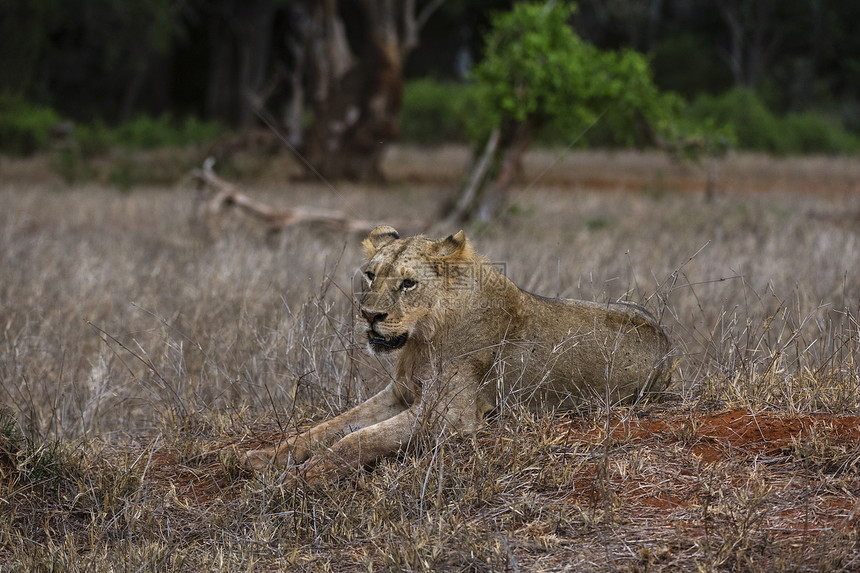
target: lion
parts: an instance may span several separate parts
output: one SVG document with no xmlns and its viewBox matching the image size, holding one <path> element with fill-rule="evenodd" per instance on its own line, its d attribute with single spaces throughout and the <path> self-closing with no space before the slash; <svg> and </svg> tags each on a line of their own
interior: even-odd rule
<svg viewBox="0 0 860 573">
<path fill-rule="evenodd" d="M 463 231 L 436 241 L 421 235 L 402 238 L 393 227 L 379 226 L 362 242 L 367 259 L 358 300 L 359 327 L 356 332 L 371 354 L 393 358 L 396 365 L 393 379 L 381 392 L 348 411 L 289 438 L 277 446 L 246 452 L 243 464 L 257 471 L 271 466 L 288 468 L 285 479 L 318 482 L 344 475 L 436 432 L 474 433 L 488 413 L 519 403 L 533 410 L 573 410 L 595 400 L 608 405 L 663 391 L 670 381 L 669 340 L 653 315 L 639 305 L 621 302 L 607 303 L 544 297 L 521 290 L 483 256 L 477 255 Z"/>
</svg>

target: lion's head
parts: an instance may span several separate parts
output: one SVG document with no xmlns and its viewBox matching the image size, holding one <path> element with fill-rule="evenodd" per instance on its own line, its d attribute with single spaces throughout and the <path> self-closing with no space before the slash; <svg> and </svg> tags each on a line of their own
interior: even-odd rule
<svg viewBox="0 0 860 573">
<path fill-rule="evenodd" d="M 435 332 L 452 302 L 464 296 L 469 296 L 471 284 L 466 281 L 474 274 L 464 270 L 479 260 L 462 230 L 439 241 L 420 236 L 401 238 L 393 227 L 381 226 L 374 229 L 362 244 L 368 259 L 364 267 L 359 299 L 359 312 L 364 321 L 363 328 L 371 352 L 391 352 L 400 349 L 410 340 L 429 341 Z"/>
</svg>

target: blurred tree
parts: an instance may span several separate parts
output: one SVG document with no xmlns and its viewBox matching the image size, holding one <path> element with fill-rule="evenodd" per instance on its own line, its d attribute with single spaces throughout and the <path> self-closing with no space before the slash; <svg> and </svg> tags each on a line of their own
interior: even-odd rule
<svg viewBox="0 0 860 573">
<path fill-rule="evenodd" d="M 48 32 L 57 26 L 57 9 L 60 5 L 59 0 L 32 0 L 28 2 L 15 2 L 8 0 L 0 0 L 0 91 L 18 95 L 29 95 L 33 89 L 42 80 L 38 76 L 41 61 L 50 47 Z"/>
<path fill-rule="evenodd" d="M 397 137 L 397 119 L 401 104 L 404 60 L 418 44 L 419 30 L 443 0 L 429 0 L 418 5 L 416 0 L 293 1 L 279 0 L 219 0 L 208 5 L 210 13 L 210 67 L 207 91 L 207 109 L 210 115 L 234 121 L 242 128 L 252 125 L 258 112 L 270 125 L 285 124 L 289 143 L 300 150 L 307 165 L 326 180 L 348 179 L 359 181 L 381 179 L 379 163 L 384 146 Z M 270 117 L 266 110 L 284 106 Z"/>
<path fill-rule="evenodd" d="M 716 0 L 718 8 L 726 26 L 729 37 L 728 45 L 724 52 L 724 56 L 731 70 L 736 85 L 753 88 L 758 86 L 765 68 L 778 45 L 778 36 L 774 34 L 773 22 L 777 3 L 773 0 Z"/>
<path fill-rule="evenodd" d="M 305 3 L 305 29 L 307 64 L 312 80 L 310 103 L 315 117 L 305 134 L 303 149 L 306 160 L 326 179 L 345 179 L 364 181 L 381 179 L 380 161 L 385 145 L 397 137 L 397 120 L 402 98 L 404 60 L 418 44 L 419 30 L 442 1 L 434 0 L 417 9 L 416 0 L 361 0 L 349 4 L 350 16 L 345 19 L 335 0 Z M 351 35 L 354 39 L 355 49 L 349 40 Z"/>
<path fill-rule="evenodd" d="M 378 178 L 380 152 L 397 135 L 396 116 L 407 55 L 409 77 L 457 78 L 490 47 L 480 42 L 493 10 L 510 8 L 512 0 L 340 0 L 7 0 L 0 0 L 0 92 L 56 108 L 64 118 L 115 123 L 139 114 L 193 114 L 244 127 L 256 124 L 255 111 L 267 109 L 279 124 L 285 124 L 292 144 L 302 149 L 325 177 Z M 676 90 L 692 100 L 704 93 L 718 94 L 739 84 L 750 87 L 776 114 L 817 110 L 860 132 L 860 37 L 851 27 L 860 17 L 860 3 L 836 0 L 581 0 L 581 11 L 572 23 L 589 45 L 621 55 L 630 47 L 649 53 L 658 87 Z M 422 29 L 422 44 L 417 45 L 418 29 Z"/>
<path fill-rule="evenodd" d="M 0 91 L 9 91 L 56 106 L 76 117 L 127 118 L 150 102 L 157 102 L 154 107 L 166 106 L 170 97 L 164 83 L 156 79 L 164 77 L 168 67 L 173 37 L 176 31 L 175 3 L 170 0 L 141 0 L 134 2 L 114 0 L 89 0 L 79 3 L 50 0 L 0 0 Z"/>
<path fill-rule="evenodd" d="M 287 4 L 286 0 L 212 0 L 202 4 L 197 8 L 209 12 L 208 28 L 209 62 L 206 95 L 206 108 L 208 115 L 248 129 L 255 121 L 255 107 L 259 104 L 257 100 L 270 73 L 271 61 L 270 52 L 275 31 L 273 23 L 277 12 Z"/>
<path fill-rule="evenodd" d="M 660 92 L 652 82 L 646 60 L 641 54 L 631 51 L 603 51 L 584 41 L 574 33 L 568 22 L 574 11 L 574 6 L 558 3 L 537 4 L 519 3 L 509 12 L 498 14 L 493 20 L 493 27 L 486 38 L 485 58 L 475 69 L 475 78 L 481 89 L 480 113 L 475 118 L 482 124 L 474 130 L 487 142 L 483 158 L 478 161 L 450 218 L 455 219 L 476 215 L 481 219 L 490 218 L 504 201 L 504 195 L 537 131 L 551 121 L 575 138 L 601 117 L 620 139 L 631 143 L 655 140 L 668 130 L 679 102 L 677 98 Z"/>
</svg>

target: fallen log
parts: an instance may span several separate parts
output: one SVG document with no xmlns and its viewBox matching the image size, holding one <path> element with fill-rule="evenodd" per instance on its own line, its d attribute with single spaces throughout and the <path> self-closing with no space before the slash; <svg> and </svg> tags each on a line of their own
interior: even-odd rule
<svg viewBox="0 0 860 573">
<path fill-rule="evenodd" d="M 292 225 L 300 223 L 315 223 L 343 231 L 368 232 L 377 226 L 383 224 L 392 225 L 397 222 L 402 228 L 419 229 L 426 228 L 426 223 L 413 221 L 409 222 L 372 221 L 350 217 L 339 211 L 302 206 L 286 209 L 276 209 L 249 196 L 234 185 L 215 174 L 213 168 L 215 161 L 211 157 L 206 159 L 202 168 L 193 170 L 190 175 L 198 182 L 198 189 L 214 191 L 210 197 L 202 202 L 197 211 L 198 218 L 202 219 L 210 235 L 215 235 L 217 217 L 227 207 L 234 206 L 268 225 L 267 233 L 272 234 Z"/>
</svg>

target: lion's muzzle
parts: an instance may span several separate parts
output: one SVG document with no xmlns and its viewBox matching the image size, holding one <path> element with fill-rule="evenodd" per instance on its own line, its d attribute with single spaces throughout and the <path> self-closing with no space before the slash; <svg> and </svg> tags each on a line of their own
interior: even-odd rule
<svg viewBox="0 0 860 573">
<path fill-rule="evenodd" d="M 385 352 L 395 350 L 401 348 L 406 342 L 408 338 L 408 333 L 404 333 L 397 336 L 387 337 L 381 336 L 373 330 L 368 330 L 367 333 L 370 346 L 373 351 L 378 352 Z"/>
<path fill-rule="evenodd" d="M 387 313 L 378 313 L 362 309 L 361 312 L 362 315 L 372 327 L 375 323 L 383 321 L 387 317 Z"/>
<path fill-rule="evenodd" d="M 406 342 L 408 338 L 408 333 L 386 336 L 378 332 L 374 327 L 386 319 L 388 314 L 361 309 L 361 315 L 367 322 L 369 326 L 367 333 L 370 349 L 375 352 L 387 352 L 401 348 Z"/>
</svg>

